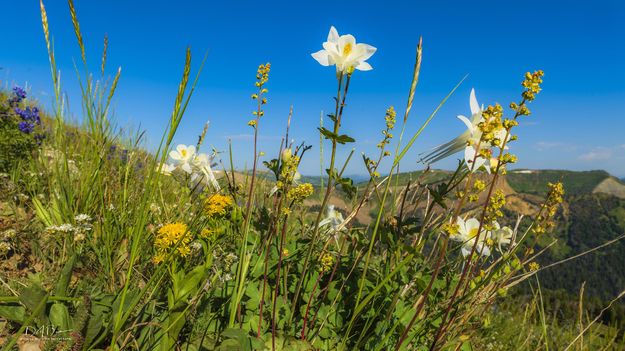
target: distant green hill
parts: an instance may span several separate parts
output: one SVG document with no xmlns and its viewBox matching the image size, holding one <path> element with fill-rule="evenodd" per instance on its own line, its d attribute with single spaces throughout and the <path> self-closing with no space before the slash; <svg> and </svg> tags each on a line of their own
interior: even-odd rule
<svg viewBox="0 0 625 351">
<path fill-rule="evenodd" d="M 508 172 L 507 177 L 508 183 L 516 192 L 537 195 L 545 195 L 547 187 L 546 186 L 547 182 L 553 182 L 562 181 L 567 194 L 572 195 L 591 193 L 604 180 L 611 177 L 609 173 L 603 170 L 583 171 L 549 170 L 513 170 Z"/>
</svg>

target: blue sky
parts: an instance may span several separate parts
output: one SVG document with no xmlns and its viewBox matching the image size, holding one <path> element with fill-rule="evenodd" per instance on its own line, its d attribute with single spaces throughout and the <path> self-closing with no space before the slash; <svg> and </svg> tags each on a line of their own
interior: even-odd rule
<svg viewBox="0 0 625 351">
<path fill-rule="evenodd" d="M 404 161 L 403 170 L 418 169 L 417 155 L 463 132 L 464 126 L 455 115 L 469 113 L 468 96 L 473 87 L 481 104 L 505 104 L 518 99 L 523 72 L 542 68 L 545 72 L 544 89 L 532 106 L 533 116 L 523 120 L 517 131 L 520 139 L 511 148 L 519 157 L 518 168 L 605 169 L 618 176 L 625 175 L 625 1 L 426 1 L 386 2 L 348 1 L 326 2 L 280 1 L 167 1 L 75 0 L 92 70 L 98 72 L 104 33 L 109 35 L 109 74 L 121 65 L 122 76 L 114 106 L 116 120 L 120 126 L 147 129 L 147 147 L 157 144 L 170 114 L 181 73 L 186 46 L 192 47 L 196 66 L 207 51 L 208 61 L 176 140 L 182 143 L 194 143 L 206 120 L 212 121 L 206 140 L 220 150 L 227 150 L 227 139 L 232 139 L 237 166 L 242 167 L 250 162 L 251 130 L 245 123 L 252 118 L 255 69 L 259 63 L 272 62 L 266 115 L 261 122 L 261 149 L 271 156 L 277 151 L 290 105 L 294 106 L 292 137 L 315 145 L 300 169 L 305 174 L 319 174 L 317 125 L 321 111 L 331 111 L 336 82 L 333 68 L 321 67 L 309 54 L 320 49 L 331 24 L 342 34 L 351 32 L 357 40 L 379 48 L 369 61 L 375 70 L 354 73 L 344 119 L 343 131 L 355 137 L 358 143 L 343 147 L 338 155 L 343 159 L 353 146 L 357 153 L 373 154 L 384 123 L 384 111 L 390 104 L 403 111 L 419 36 L 424 37 L 424 55 L 419 86 L 407 133 L 413 133 L 447 93 L 465 74 L 470 76 L 439 113 Z M 12 1 L 0 0 L 0 31 L 3 35 L 0 53 L 0 79 L 4 87 L 28 84 L 32 94 L 44 104 L 50 103 L 51 81 L 37 0 Z M 46 6 L 64 87 L 77 120 L 81 116 L 73 61 L 80 58 L 65 0 L 48 0 Z M 364 171 L 359 155 L 349 164 L 348 173 L 361 175 Z M 451 168 L 459 155 L 434 165 L 439 168 Z"/>
</svg>

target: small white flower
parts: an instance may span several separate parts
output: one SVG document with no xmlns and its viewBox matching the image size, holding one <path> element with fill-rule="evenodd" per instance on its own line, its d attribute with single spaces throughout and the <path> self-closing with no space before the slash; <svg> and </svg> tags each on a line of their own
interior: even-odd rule
<svg viewBox="0 0 625 351">
<path fill-rule="evenodd" d="M 343 223 L 344 219 L 342 215 L 339 211 L 335 210 L 335 206 L 333 205 L 329 205 L 327 209 L 327 214 L 326 218 L 322 220 L 319 224 L 319 227 L 324 227 L 322 226 L 330 225 L 333 230 L 335 230 Z"/>
<path fill-rule="evenodd" d="M 458 217 L 456 223 L 458 226 L 458 233 L 450 236 L 450 239 L 462 243 L 461 252 L 464 257 L 468 256 L 471 252 L 475 244 L 476 246 L 475 252 L 484 256 L 490 256 L 490 249 L 487 244 L 488 234 L 484 229 L 478 234 L 480 223 L 477 219 L 471 218 L 465 221 L 460 217 Z M 477 239 L 478 241 L 477 246 L 475 243 Z"/>
<path fill-rule="evenodd" d="M 215 191 L 219 191 L 220 187 L 215 175 L 215 173 L 212 169 L 211 164 L 214 157 L 203 153 L 196 156 L 193 160 L 193 165 L 195 169 L 199 170 L 201 176 L 203 180 L 209 184 Z M 193 178 L 197 178 L 197 174 L 193 177 Z"/>
<path fill-rule="evenodd" d="M 365 61 L 371 57 L 376 52 L 376 48 L 367 44 L 360 43 L 356 43 L 355 37 L 349 34 L 340 36 L 333 25 L 330 29 L 327 39 L 322 45 L 324 49 L 312 54 L 312 57 L 324 66 L 336 65 L 337 72 L 345 72 L 350 73 L 355 69 L 366 71 L 373 69 L 371 65 Z"/>
<path fill-rule="evenodd" d="M 75 231 L 76 228 L 73 225 L 69 224 L 65 223 L 67 224 L 62 224 L 58 226 L 51 226 L 47 228 L 45 228 L 49 231 L 63 232 L 67 233 Z"/>
<path fill-rule="evenodd" d="M 498 245 L 500 251 L 502 251 L 501 247 L 504 246 L 510 245 L 511 242 L 514 235 L 514 231 L 509 227 L 505 226 L 501 228 L 499 224 L 495 221 L 494 226 L 495 228 L 491 231 L 490 236 L 491 240 Z"/>
<path fill-rule="evenodd" d="M 201 243 L 197 241 L 193 241 L 190 245 L 190 246 L 193 250 L 197 250 L 196 251 L 201 249 L 202 248 L 202 244 Z"/>
<path fill-rule="evenodd" d="M 80 222 L 87 222 L 91 221 L 91 217 L 89 215 L 85 214 L 80 214 L 74 217 L 75 221 Z"/>
<path fill-rule="evenodd" d="M 176 150 L 172 150 L 169 155 L 172 159 L 178 162 L 178 166 L 180 166 L 182 170 L 190 174 L 192 171 L 190 163 L 193 160 L 196 150 L 195 146 L 191 145 L 188 146 L 181 144 L 176 147 Z"/>
</svg>

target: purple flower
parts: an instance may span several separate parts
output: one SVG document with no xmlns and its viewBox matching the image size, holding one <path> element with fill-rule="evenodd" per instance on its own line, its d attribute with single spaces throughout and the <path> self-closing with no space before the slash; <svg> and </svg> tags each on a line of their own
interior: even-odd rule
<svg viewBox="0 0 625 351">
<path fill-rule="evenodd" d="M 17 87 L 17 86 L 13 88 L 13 92 L 14 96 L 8 101 L 13 104 L 17 104 L 19 103 L 26 98 L 26 94 L 25 90 L 20 87 Z"/>
<path fill-rule="evenodd" d="M 37 107 L 27 107 L 24 109 L 17 107 L 13 110 L 23 121 L 30 122 L 38 125 L 40 124 L 40 120 L 39 111 Z"/>
<path fill-rule="evenodd" d="M 29 134 L 34 131 L 34 124 L 24 121 L 23 121 L 18 124 L 19 131 L 20 130 L 22 133 Z"/>
</svg>

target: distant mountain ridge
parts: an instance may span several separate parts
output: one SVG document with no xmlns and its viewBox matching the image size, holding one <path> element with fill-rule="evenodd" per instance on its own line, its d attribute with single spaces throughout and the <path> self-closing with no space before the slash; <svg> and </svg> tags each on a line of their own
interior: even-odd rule
<svg viewBox="0 0 625 351">
<path fill-rule="evenodd" d="M 625 198 L 625 179 L 620 179 L 611 175 L 606 171 L 602 170 L 580 171 L 541 169 L 516 169 L 508 171 L 505 177 L 506 181 L 515 192 L 519 193 L 545 196 L 548 182 L 562 181 L 567 195 L 576 195 L 594 193 L 605 193 L 621 198 Z M 430 170 L 421 181 L 425 183 L 434 183 L 443 180 L 453 172 L 445 170 Z M 396 181 L 399 186 L 416 181 L 423 173 L 423 169 L 418 171 L 400 172 Z M 350 176 L 357 186 L 364 186 L 368 180 L 368 176 L 358 175 Z M 309 182 L 316 186 L 321 184 L 321 176 L 302 176 L 302 181 Z M 323 182 L 327 185 L 327 177 L 323 177 Z"/>
</svg>

